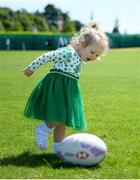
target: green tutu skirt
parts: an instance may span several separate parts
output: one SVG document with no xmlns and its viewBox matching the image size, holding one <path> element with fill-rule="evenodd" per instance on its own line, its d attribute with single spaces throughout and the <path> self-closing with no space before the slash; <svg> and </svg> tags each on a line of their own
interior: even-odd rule
<svg viewBox="0 0 140 180">
<path fill-rule="evenodd" d="M 83 106 L 82 97 L 80 88 L 78 80 L 72 78 L 61 74 L 55 73 L 49 73 L 42 79 L 41 79 L 35 87 L 30 96 L 27 102 L 24 112 L 24 116 L 28 118 L 43 120 L 47 122 L 55 122 L 60 123 L 73 128 L 77 130 L 82 130 L 86 129 L 86 124 Z"/>
</svg>

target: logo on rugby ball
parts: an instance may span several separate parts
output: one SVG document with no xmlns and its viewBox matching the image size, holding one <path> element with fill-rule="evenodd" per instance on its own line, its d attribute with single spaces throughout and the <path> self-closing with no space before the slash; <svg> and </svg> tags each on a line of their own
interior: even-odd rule
<svg viewBox="0 0 140 180">
<path fill-rule="evenodd" d="M 86 159 L 90 156 L 89 155 L 87 152 L 81 151 L 77 153 L 76 156 L 78 159 Z"/>
</svg>

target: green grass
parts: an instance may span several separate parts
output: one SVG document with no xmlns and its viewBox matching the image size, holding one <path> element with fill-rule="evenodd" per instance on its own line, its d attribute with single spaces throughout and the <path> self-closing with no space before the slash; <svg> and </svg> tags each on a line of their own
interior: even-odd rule
<svg viewBox="0 0 140 180">
<path fill-rule="evenodd" d="M 22 114 L 27 99 L 36 82 L 49 71 L 51 64 L 45 65 L 30 78 L 25 77 L 20 71 L 35 58 L 44 52 L 38 51 L 0 51 L 0 178 L 27 178 L 56 178 L 60 179 L 69 178 L 73 179 L 82 178 L 91 179 L 112 178 L 127 178 L 140 178 L 140 115 L 139 111 L 140 107 L 140 49 L 118 49 L 110 51 L 107 56 L 103 57 L 101 62 L 97 62 L 87 63 L 83 68 L 80 81 L 83 93 L 85 110 L 88 124 L 88 129 L 86 132 L 94 134 L 103 138 L 107 145 L 108 149 L 107 157 L 100 165 L 90 168 L 64 165 L 60 160 L 53 157 L 51 153 L 52 151 L 52 143 L 53 136 L 50 136 L 49 141 L 50 145 L 48 151 L 43 151 L 38 150 L 34 142 L 34 126 L 42 122 L 25 119 Z M 78 133 L 69 128 L 66 135 Z"/>
</svg>

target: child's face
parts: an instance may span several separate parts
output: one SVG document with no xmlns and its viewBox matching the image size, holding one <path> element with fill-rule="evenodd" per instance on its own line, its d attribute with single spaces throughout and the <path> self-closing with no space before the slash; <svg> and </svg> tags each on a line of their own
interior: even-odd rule
<svg viewBox="0 0 140 180">
<path fill-rule="evenodd" d="M 102 54 L 103 50 L 103 49 L 98 47 L 94 45 L 91 45 L 85 48 L 83 48 L 79 51 L 81 52 L 79 53 L 81 57 L 83 60 L 83 61 L 87 61 L 86 62 L 95 60 Z"/>
</svg>

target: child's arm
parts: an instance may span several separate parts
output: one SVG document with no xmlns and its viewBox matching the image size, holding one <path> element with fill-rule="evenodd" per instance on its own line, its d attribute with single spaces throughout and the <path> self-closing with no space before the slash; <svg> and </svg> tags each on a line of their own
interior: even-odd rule
<svg viewBox="0 0 140 180">
<path fill-rule="evenodd" d="M 40 56 L 25 68 L 23 71 L 26 76 L 29 76 L 33 74 L 33 72 L 34 72 L 42 65 L 52 61 L 54 62 L 58 61 L 62 61 L 65 60 L 65 51 L 64 51 L 60 49 L 61 50 L 51 51 Z"/>
</svg>

